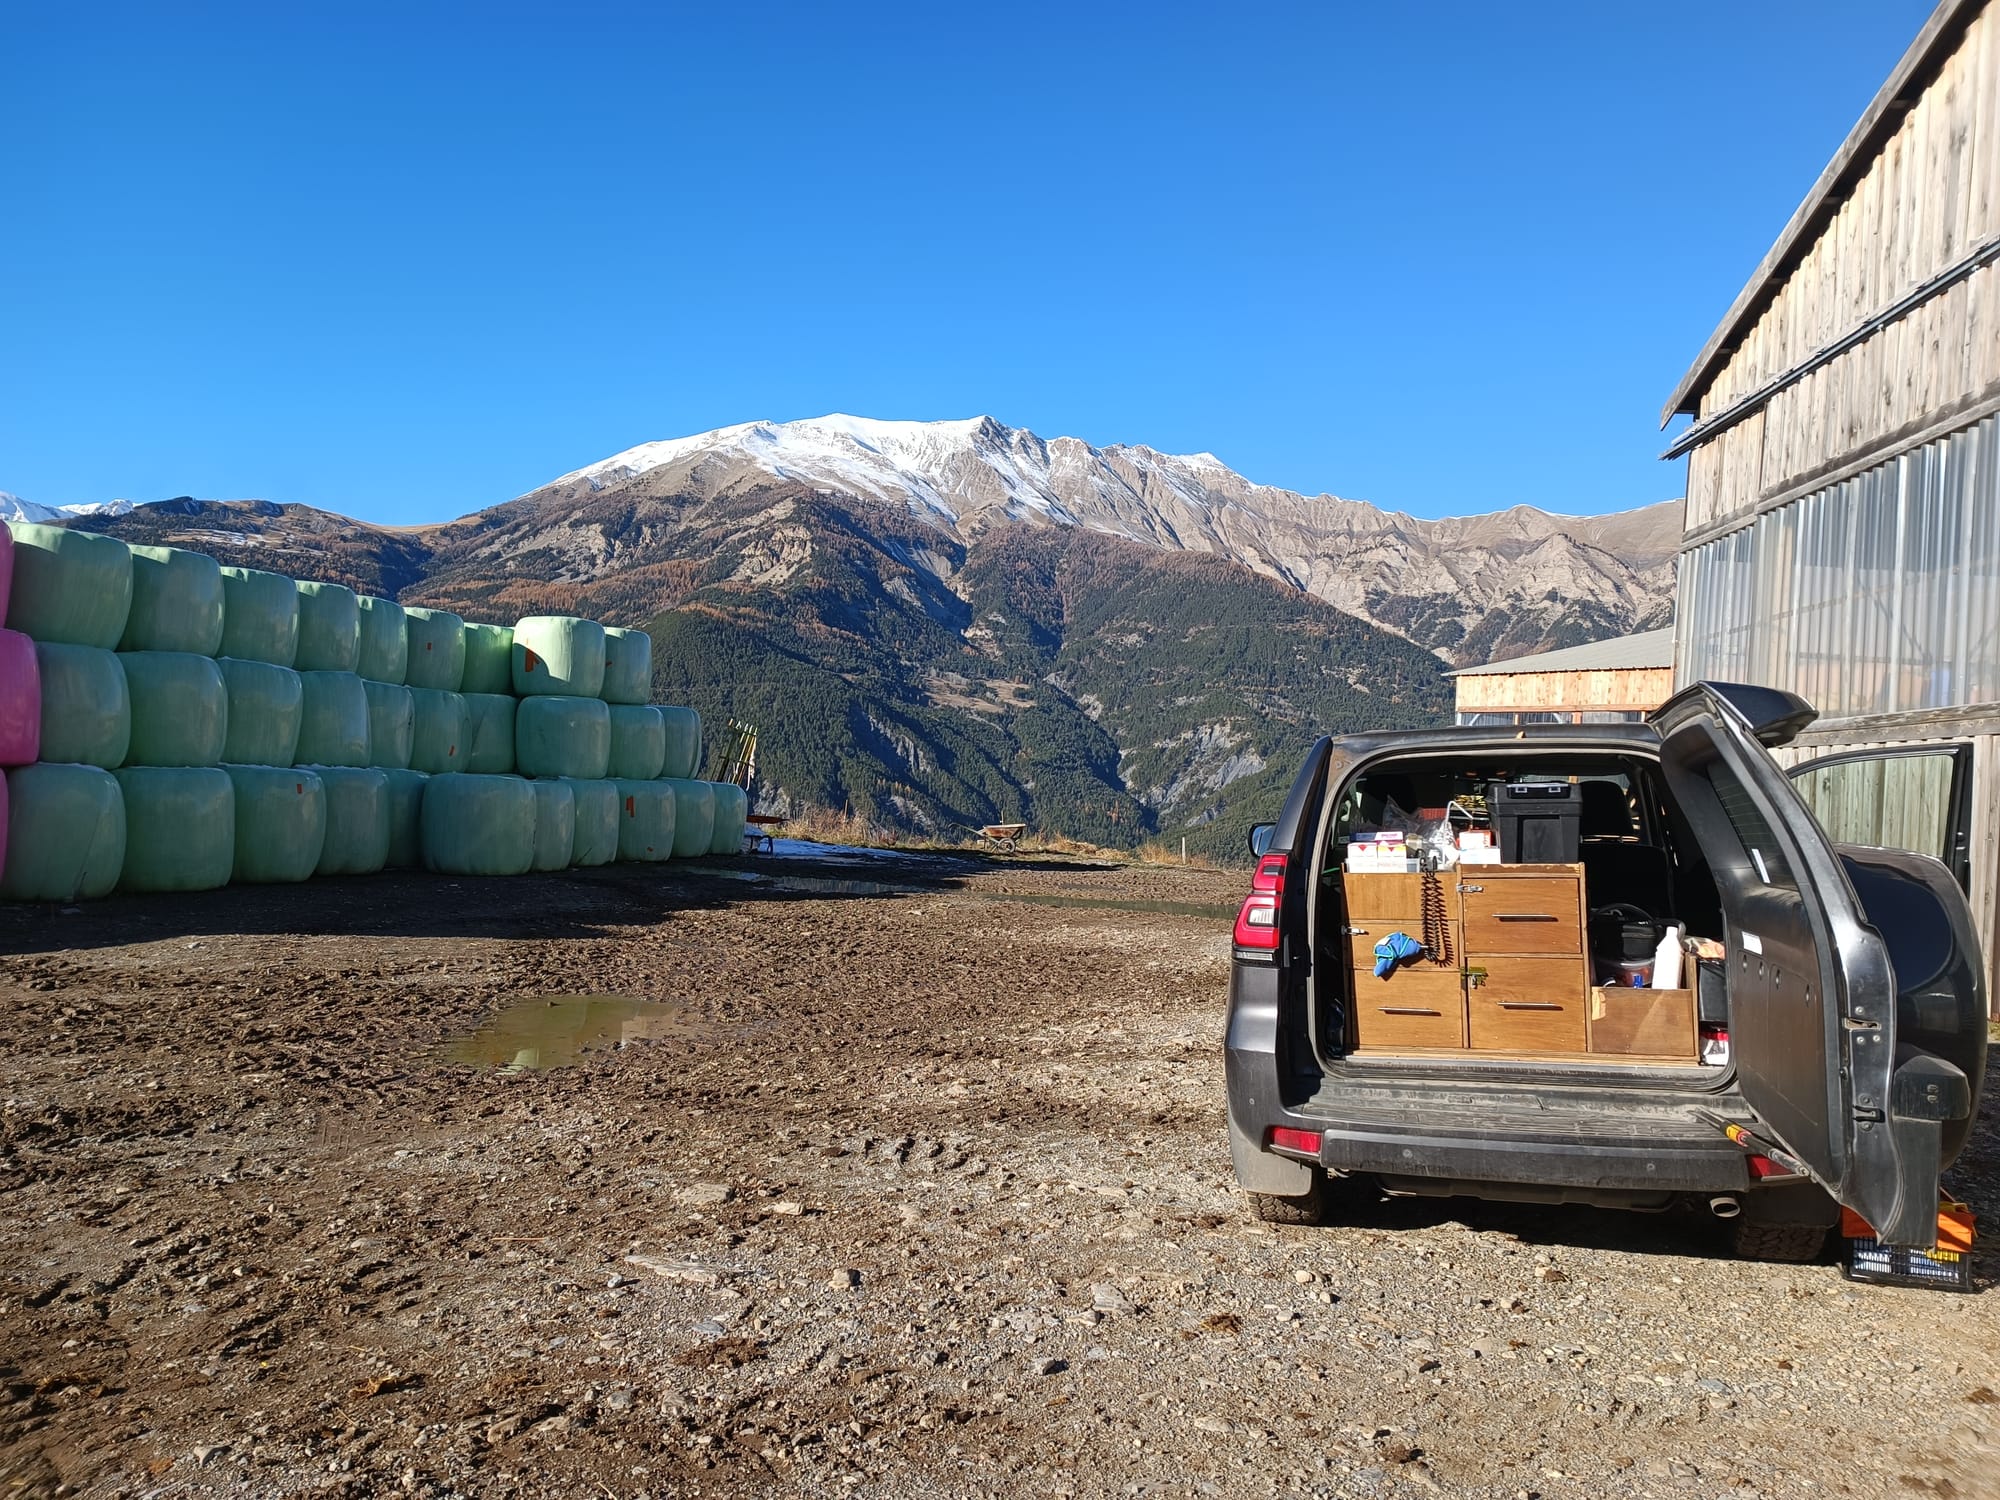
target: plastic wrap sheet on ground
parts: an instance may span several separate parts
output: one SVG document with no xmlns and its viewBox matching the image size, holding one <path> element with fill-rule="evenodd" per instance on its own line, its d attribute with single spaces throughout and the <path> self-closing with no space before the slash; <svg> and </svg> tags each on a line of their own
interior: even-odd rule
<svg viewBox="0 0 2000 1500">
<path fill-rule="evenodd" d="M 677 778 L 692 778 L 699 773 L 701 746 L 701 720 L 698 712 L 690 708 L 674 706 L 660 706 L 665 734 L 665 751 L 661 775 Z"/>
<path fill-rule="evenodd" d="M 415 721 L 409 768 L 432 775 L 459 772 L 465 769 L 466 704 L 462 695 L 454 691 L 423 688 L 411 688 Z"/>
<path fill-rule="evenodd" d="M 714 822 L 710 851 L 715 854 L 740 854 L 742 850 L 748 810 L 748 796 L 742 788 L 730 783 L 711 783 L 714 812 Z"/>
<path fill-rule="evenodd" d="M 400 604 L 375 596 L 358 596 L 359 631 L 356 671 L 364 680 L 387 684 L 403 685 L 407 674 L 408 644 L 405 614 Z"/>
<path fill-rule="evenodd" d="M 111 771 L 85 765 L 43 763 L 7 772 L 9 810 L 4 866 L 0 866 L 0 894 L 11 900 L 60 903 L 106 896 L 116 887 L 125 860 L 126 828 L 122 789 Z"/>
<path fill-rule="evenodd" d="M 459 615 L 448 611 L 408 605 L 405 609 L 408 648 L 405 680 L 408 686 L 457 693 L 462 687 L 466 658 L 466 641 L 464 623 Z"/>
<path fill-rule="evenodd" d="M 221 762 L 227 739 L 228 700 L 222 672 L 213 658 L 187 652 L 119 652 L 118 660 L 125 673 L 130 704 L 131 731 L 126 764 L 165 767 L 214 767 Z"/>
<path fill-rule="evenodd" d="M 676 805 L 671 783 L 659 780 L 620 780 L 615 782 L 620 799 L 619 860 L 627 862 L 657 862 L 669 859 L 673 852 L 676 821 Z"/>
<path fill-rule="evenodd" d="M 374 768 L 312 766 L 324 784 L 326 803 L 326 836 L 315 872 L 320 876 L 365 875 L 380 872 L 388 859 L 391 837 L 391 819 L 385 772 Z"/>
<path fill-rule="evenodd" d="M 389 842 L 385 869 L 415 869 L 422 867 L 421 816 L 422 799 L 429 777 L 420 771 L 390 769 L 384 771 L 389 813 Z"/>
<path fill-rule="evenodd" d="M 511 654 L 513 631 L 511 626 L 466 622 L 464 626 L 464 671 L 459 690 L 467 694 L 513 695 Z"/>
<path fill-rule="evenodd" d="M 603 779 L 607 774 L 610 752 L 610 718 L 608 706 L 595 697 L 538 696 L 521 699 L 516 710 L 515 768 L 523 775 Z"/>
<path fill-rule="evenodd" d="M 536 826 L 532 870 L 543 872 L 567 869 L 572 863 L 576 826 L 575 800 L 570 782 L 559 779 L 538 779 L 530 783 L 536 799 Z"/>
<path fill-rule="evenodd" d="M 223 767 L 234 788 L 235 846 L 232 880 L 245 883 L 292 883 L 306 880 L 316 872 L 325 836 L 326 805 L 323 784 L 315 772 L 302 767 L 230 764 Z"/>
<path fill-rule="evenodd" d="M 220 767 L 177 767 L 129 766 L 114 773 L 122 790 L 125 813 L 125 857 L 118 888 L 138 892 L 200 891 L 218 888 L 228 883 L 235 864 L 234 783 Z"/>
<path fill-rule="evenodd" d="M 537 800 L 529 782 L 515 776 L 434 775 L 426 785 L 420 814 L 425 867 L 440 873 L 473 876 L 519 875 L 533 867 Z"/>
<path fill-rule="evenodd" d="M 243 660 L 265 662 L 290 668 L 296 665 L 299 624 L 299 597 L 293 579 L 268 571 L 227 566 L 220 570 L 224 595 L 224 627 L 217 655 Z"/>
<path fill-rule="evenodd" d="M 355 672 L 359 650 L 359 610 L 357 597 L 351 589 L 335 583 L 301 580 L 296 585 L 299 609 L 297 654 L 293 665 L 301 672 Z"/>
<path fill-rule="evenodd" d="M 42 696 L 36 643 L 20 632 L 0 629 L 0 768 L 29 764 L 38 759 L 41 736 Z"/>
<path fill-rule="evenodd" d="M 532 616 L 515 622 L 511 654 L 513 691 L 522 698 L 543 695 L 589 698 L 598 698 L 603 685 L 605 662 L 604 628 L 596 622 L 569 616 Z"/>
<path fill-rule="evenodd" d="M 363 678 L 362 684 L 368 707 L 369 764 L 378 769 L 409 769 L 414 741 L 414 700 L 411 690 L 402 686 Z"/>
<path fill-rule="evenodd" d="M 131 727 L 130 699 L 125 672 L 116 653 L 104 648 L 39 642 L 35 646 L 42 699 L 39 758 L 53 762 L 92 765 L 108 770 L 124 764 L 129 750 Z"/>
<path fill-rule="evenodd" d="M 640 705 L 613 704 L 608 707 L 610 727 L 609 776 L 616 779 L 655 779 L 663 774 L 666 750 L 666 732 L 663 718 L 657 708 Z"/>
<path fill-rule="evenodd" d="M 224 623 L 224 591 L 220 568 L 214 559 L 204 554 L 170 547 L 141 545 L 129 547 L 132 567 L 132 596 L 127 622 L 119 643 L 119 650 L 184 652 L 214 656 L 221 645 Z"/>
<path fill-rule="evenodd" d="M 302 692 L 301 724 L 294 761 L 318 766 L 357 768 L 369 765 L 369 702 L 360 678 L 350 671 L 322 671 L 302 670 L 299 674 Z"/>
<path fill-rule="evenodd" d="M 221 760 L 226 764 L 288 767 L 295 762 L 303 710 L 301 678 L 294 670 L 268 662 L 220 658 L 216 662 L 224 681 L 228 705 L 226 738 Z"/>
<path fill-rule="evenodd" d="M 572 864 L 581 867 L 598 866 L 617 860 L 621 817 L 621 802 L 617 784 L 609 780 L 587 779 L 567 779 L 573 794 L 575 827 L 572 854 Z"/>
<path fill-rule="evenodd" d="M 507 693 L 462 693 L 465 719 L 461 769 L 471 774 L 509 774 L 515 770 L 516 699 Z"/>
<path fill-rule="evenodd" d="M 676 858 L 702 857 L 711 854 L 715 821 L 714 789 L 710 783 L 688 779 L 668 779 L 661 783 L 672 788 L 675 802 L 675 825 L 673 853 Z"/>
<path fill-rule="evenodd" d="M 652 639 L 646 631 L 608 626 L 605 630 L 606 660 L 600 696 L 613 705 L 645 705 L 651 701 L 652 657 Z"/>
<path fill-rule="evenodd" d="M 123 635 L 132 602 L 132 570 L 129 549 L 117 539 L 56 526 L 9 522 L 14 562 L 6 624 L 38 641 L 75 644 L 115 649 Z"/>
</svg>

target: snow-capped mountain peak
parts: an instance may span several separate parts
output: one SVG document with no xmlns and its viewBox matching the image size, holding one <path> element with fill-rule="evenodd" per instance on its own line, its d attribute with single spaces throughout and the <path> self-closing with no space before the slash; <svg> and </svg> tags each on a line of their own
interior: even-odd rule
<svg viewBox="0 0 2000 1500">
<path fill-rule="evenodd" d="M 135 508 L 133 502 L 121 499 L 104 502 L 81 503 L 52 506 L 26 500 L 9 492 L 0 491 L 0 520 L 34 523 L 60 522 L 93 515 L 122 516 Z"/>
</svg>

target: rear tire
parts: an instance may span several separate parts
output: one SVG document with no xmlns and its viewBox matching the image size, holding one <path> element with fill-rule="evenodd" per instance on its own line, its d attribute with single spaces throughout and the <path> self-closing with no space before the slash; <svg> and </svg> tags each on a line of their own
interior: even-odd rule
<svg viewBox="0 0 2000 1500">
<path fill-rule="evenodd" d="M 1324 1171 L 1315 1171 L 1310 1191 L 1303 1196 L 1292 1197 L 1253 1192 L 1248 1194 L 1255 1217 L 1266 1223 L 1297 1226 L 1326 1226 L 1339 1221 L 1341 1204 L 1354 1198 L 1355 1179 L 1332 1177 Z"/>
<path fill-rule="evenodd" d="M 1819 1260 L 1825 1252 L 1830 1230 L 1827 1226 L 1784 1224 L 1760 1224 L 1740 1217 L 1731 1225 L 1735 1252 L 1740 1259 L 1791 1264 L 1803 1264 Z"/>
</svg>

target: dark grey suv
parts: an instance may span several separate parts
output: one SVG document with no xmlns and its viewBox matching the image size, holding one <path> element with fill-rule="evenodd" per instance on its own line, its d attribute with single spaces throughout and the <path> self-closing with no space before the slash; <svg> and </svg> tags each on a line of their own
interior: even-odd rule
<svg viewBox="0 0 2000 1500">
<path fill-rule="evenodd" d="M 1662 1209 L 1691 1199 L 1733 1222 L 1742 1254 L 1801 1261 L 1819 1254 L 1844 1205 L 1887 1247 L 1933 1247 L 1941 1175 L 1965 1142 L 1984 1075 L 1988 1027 L 1983 967 L 1959 874 L 1929 855 L 1833 843 L 1772 753 L 1813 720 L 1813 709 L 1790 693 L 1703 683 L 1683 691 L 1643 723 L 1369 733 L 1317 743 L 1276 822 L 1252 836 L 1258 872 L 1236 925 L 1226 1046 L 1229 1125 L 1235 1170 L 1261 1217 L 1295 1223 L 1326 1221 L 1352 1190 Z"/>
</svg>

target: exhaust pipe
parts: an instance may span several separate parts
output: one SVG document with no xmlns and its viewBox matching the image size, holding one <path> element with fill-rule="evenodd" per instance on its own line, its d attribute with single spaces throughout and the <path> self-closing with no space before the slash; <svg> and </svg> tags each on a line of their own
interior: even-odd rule
<svg viewBox="0 0 2000 1500">
<path fill-rule="evenodd" d="M 1719 1219 L 1728 1220 L 1739 1216 L 1742 1211 L 1741 1199 L 1734 1195 L 1718 1195 L 1709 1200 L 1709 1207 L 1713 1215 Z"/>
</svg>

